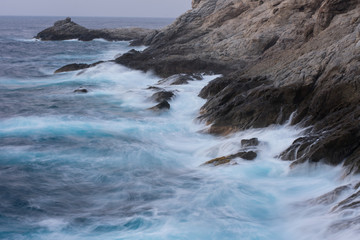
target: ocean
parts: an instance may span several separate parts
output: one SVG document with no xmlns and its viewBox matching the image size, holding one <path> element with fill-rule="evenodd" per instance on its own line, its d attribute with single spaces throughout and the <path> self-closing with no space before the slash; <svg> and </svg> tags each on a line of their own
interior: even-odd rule
<svg viewBox="0 0 360 240">
<path fill-rule="evenodd" d="M 81 42 L 76 40 L 45 42 L 32 39 L 37 33 L 62 18 L 54 17 L 0 17 L 0 239 L 16 240 L 99 239 L 109 240 L 130 239 L 222 239 L 261 240 L 356 239 L 359 233 L 350 226 L 338 231 L 330 231 L 332 225 L 358 213 L 345 214 L 330 211 L 331 207 L 321 204 L 311 204 L 308 200 L 328 192 L 339 186 L 356 181 L 355 177 L 341 178 L 341 168 L 322 165 L 303 165 L 293 170 L 289 168 L 290 163 L 281 161 L 277 156 L 303 134 L 303 129 L 295 126 L 277 125 L 262 129 L 252 129 L 223 137 L 217 137 L 204 133 L 207 127 L 204 123 L 198 121 L 199 110 L 206 101 L 197 96 L 202 87 L 218 76 L 204 75 L 202 81 L 191 81 L 188 85 L 158 85 L 162 88 L 176 93 L 169 111 L 157 113 L 147 110 L 156 104 L 150 98 L 153 93 L 148 86 L 157 86 L 161 78 L 150 72 L 146 73 L 108 62 L 83 71 L 55 74 L 55 70 L 69 63 L 91 63 L 103 60 L 110 60 L 132 49 L 127 42 L 109 42 L 100 39 L 89 42 Z M 160 28 L 170 24 L 174 19 L 120 18 L 74 18 L 74 21 L 89 28 L 139 27 Z M 201 165 L 208 160 L 238 152 L 241 147 L 241 139 L 259 138 L 258 157 L 253 161 L 236 159 L 233 164 L 215 167 Z M 80 87 L 89 90 L 86 94 L 74 93 Z M 134 48 L 141 51 L 144 46 Z"/>
</svg>

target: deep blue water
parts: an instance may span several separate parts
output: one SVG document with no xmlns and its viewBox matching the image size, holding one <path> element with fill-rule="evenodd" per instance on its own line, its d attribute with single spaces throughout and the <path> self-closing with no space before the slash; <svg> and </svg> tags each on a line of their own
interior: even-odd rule
<svg viewBox="0 0 360 240">
<path fill-rule="evenodd" d="M 59 19 L 52 17 L 0 17 L 0 239 L 204 239 L 278 240 L 299 239 L 339 239 L 338 235 L 326 235 L 323 230 L 331 223 L 326 208 L 320 207 L 315 209 L 294 207 L 295 203 L 326 192 L 342 183 L 338 178 L 339 169 L 332 168 L 289 170 L 289 163 L 281 161 L 275 157 L 301 134 L 301 129 L 288 126 L 275 126 L 264 129 L 250 130 L 227 137 L 213 137 L 201 132 L 206 126 L 195 121 L 204 100 L 197 97 L 197 92 L 216 76 L 204 76 L 204 80 L 192 82 L 188 85 L 162 87 L 169 90 L 177 90 L 176 97 L 171 103 L 171 110 L 163 113 L 153 113 L 146 109 L 156 104 L 149 99 L 153 92 L 145 88 L 156 84 L 160 78 L 152 74 L 133 70 L 111 63 L 102 64 L 82 72 L 52 74 L 57 68 L 70 63 L 90 63 L 101 60 L 109 60 L 131 49 L 128 42 L 109 42 L 98 40 L 87 42 L 72 41 L 44 42 L 32 40 L 32 36 Z M 239 151 L 241 138 L 258 137 L 262 143 L 258 158 L 252 162 L 237 160 L 238 165 L 214 168 L 200 166 L 207 160 Z M 72 18 L 76 22 L 91 28 L 139 26 L 153 28 L 163 27 L 170 23 L 172 19 L 94 18 Z M 88 94 L 79 94 L 72 92 L 81 86 L 89 90 Z M 314 227 L 313 218 L 319 223 Z"/>
</svg>

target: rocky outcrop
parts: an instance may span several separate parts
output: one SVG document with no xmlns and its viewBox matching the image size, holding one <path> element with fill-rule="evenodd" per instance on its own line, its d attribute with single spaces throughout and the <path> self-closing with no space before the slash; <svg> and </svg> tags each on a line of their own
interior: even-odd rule
<svg viewBox="0 0 360 240">
<path fill-rule="evenodd" d="M 104 61 L 98 61 L 98 62 L 90 64 L 79 63 L 81 64 L 75 63 L 66 65 L 58 69 L 54 72 L 55 74 L 58 73 L 74 71 L 85 69 L 96 66 L 102 63 L 104 63 Z"/>
<path fill-rule="evenodd" d="M 126 41 L 143 39 L 148 35 L 156 31 L 155 30 L 139 28 L 132 28 L 110 29 L 99 29 L 95 30 L 89 29 L 79 25 L 71 20 L 71 18 L 65 18 L 67 19 L 55 22 L 53 26 L 44 30 L 37 34 L 36 38 L 43 40 L 62 40 L 77 39 L 83 41 L 89 41 L 100 38 L 110 41 Z"/>
<path fill-rule="evenodd" d="M 193 9 L 180 16 L 172 25 L 145 39 L 149 46 L 144 52 L 121 56 L 116 62 L 138 69 L 147 70 L 151 69 L 161 76 L 167 77 L 173 74 L 207 72 L 222 73 L 223 77 L 214 80 L 200 92 L 200 96 L 207 99 L 207 103 L 202 107 L 200 118 L 210 124 L 209 133 L 224 134 L 254 127 L 266 127 L 272 124 L 283 124 L 291 118 L 291 123 L 309 127 L 304 137 L 297 139 L 291 147 L 281 155 L 281 159 L 295 161 L 294 165 L 307 161 L 314 162 L 322 161 L 333 165 L 345 163 L 347 174 L 360 172 L 360 90 L 360 2 L 356 0 L 262 0 L 192 0 Z"/>
</svg>

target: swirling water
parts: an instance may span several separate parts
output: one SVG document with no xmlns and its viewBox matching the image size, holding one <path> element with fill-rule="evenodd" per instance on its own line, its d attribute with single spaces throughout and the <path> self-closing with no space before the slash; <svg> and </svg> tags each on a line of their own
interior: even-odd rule
<svg viewBox="0 0 360 240">
<path fill-rule="evenodd" d="M 156 104 L 149 99 L 153 92 L 146 88 L 157 83 L 160 78 L 152 74 L 133 70 L 111 63 L 102 64 L 81 73 L 76 72 L 53 75 L 54 70 L 68 63 L 79 62 L 89 63 L 101 60 L 108 60 L 131 49 L 127 42 L 113 42 L 99 41 L 85 42 L 73 41 L 43 42 L 32 40 L 32 36 L 55 20 L 51 18 L 0 17 L 0 154 L 0 239 L 245 239 L 258 240 L 317 239 L 341 239 L 338 234 L 329 234 L 325 231 L 335 217 L 340 221 L 343 216 L 332 216 L 324 206 L 300 206 L 295 204 L 327 192 L 339 185 L 354 179 L 339 180 L 341 169 L 326 166 L 316 167 L 306 166 L 290 171 L 288 162 L 283 162 L 275 157 L 289 146 L 294 139 L 301 135 L 301 129 L 285 125 L 241 132 L 227 137 L 216 137 L 201 133 L 206 126 L 196 121 L 199 109 L 205 101 L 197 97 L 197 92 L 216 76 L 204 76 L 204 80 L 178 86 L 163 86 L 169 90 L 176 90 L 176 97 L 171 103 L 170 112 L 154 113 L 146 109 Z M 259 156 L 255 161 L 236 160 L 237 165 L 218 167 L 200 166 L 207 160 L 237 152 L 240 148 L 240 139 L 258 137 L 261 142 Z M 171 19 L 134 19 L 80 18 L 74 20 L 90 27 L 117 27 L 138 25 L 144 27 L 160 27 L 169 23 Z M 356 239 L 356 232 L 351 229 L 340 235 L 346 239 Z M 80 87 L 90 90 L 88 94 L 77 94 L 72 91 Z"/>
</svg>

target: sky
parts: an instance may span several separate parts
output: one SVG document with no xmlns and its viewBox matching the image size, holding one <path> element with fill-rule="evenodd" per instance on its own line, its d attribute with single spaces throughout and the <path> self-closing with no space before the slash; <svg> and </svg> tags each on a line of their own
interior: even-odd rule
<svg viewBox="0 0 360 240">
<path fill-rule="evenodd" d="M 191 8 L 191 0 L 0 0 L 0 15 L 5 16 L 71 16 L 98 16 L 121 17 L 168 17 L 172 18 L 177 17 Z"/>
</svg>

